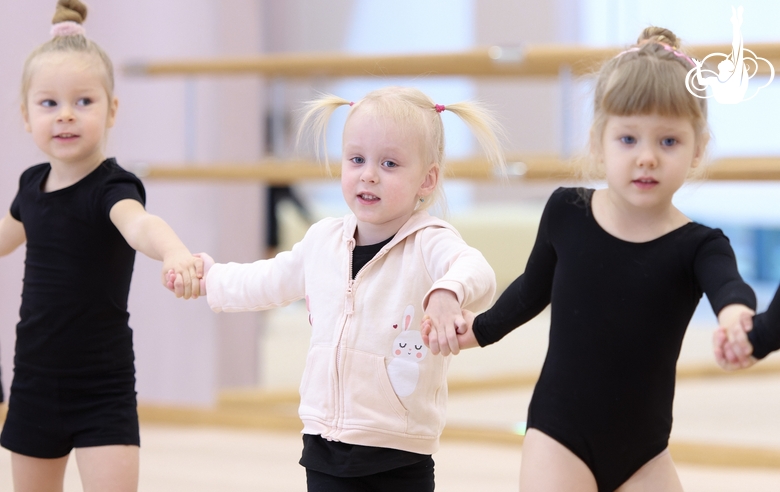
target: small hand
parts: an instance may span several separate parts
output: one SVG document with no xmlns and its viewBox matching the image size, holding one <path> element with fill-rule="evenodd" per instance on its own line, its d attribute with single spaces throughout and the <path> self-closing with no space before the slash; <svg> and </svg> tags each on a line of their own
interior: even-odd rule
<svg viewBox="0 0 780 492">
<path fill-rule="evenodd" d="M 428 327 L 422 339 L 434 355 L 440 353 L 445 356 L 451 354 L 458 354 L 460 350 L 457 339 L 458 333 L 463 333 L 465 329 L 460 304 L 455 294 L 451 291 L 443 289 L 437 289 L 430 294 L 423 319 L 423 323 Z"/>
<path fill-rule="evenodd" d="M 206 286 L 206 277 L 211 267 L 215 264 L 215 260 L 211 256 L 204 252 L 194 254 L 195 257 L 202 259 L 203 263 L 203 274 L 200 280 L 200 291 L 201 295 L 207 295 Z"/>
<path fill-rule="evenodd" d="M 171 290 L 171 286 L 177 298 L 184 297 L 185 299 L 196 298 L 201 295 L 200 288 L 200 280 L 203 276 L 203 260 L 184 249 L 169 252 L 163 259 L 163 277 L 162 282 L 165 287 Z"/>
<path fill-rule="evenodd" d="M 752 352 L 752 346 L 746 334 L 752 329 L 752 313 L 748 312 L 743 312 L 739 314 L 738 321 L 730 326 L 721 326 L 716 329 L 713 335 L 713 350 L 716 361 L 723 370 L 733 370 L 745 368 L 752 366 L 758 360 L 751 356 Z"/>
<path fill-rule="evenodd" d="M 463 349 L 476 347 L 480 346 L 474 335 L 472 328 L 475 315 L 472 311 L 462 310 L 462 317 L 464 322 L 456 331 L 456 337 L 458 349 Z M 433 330 L 433 324 L 429 316 L 424 315 L 421 325 L 421 335 L 424 343 L 431 349 L 431 337 L 430 335 Z M 456 354 L 460 352 L 452 352 Z"/>
</svg>

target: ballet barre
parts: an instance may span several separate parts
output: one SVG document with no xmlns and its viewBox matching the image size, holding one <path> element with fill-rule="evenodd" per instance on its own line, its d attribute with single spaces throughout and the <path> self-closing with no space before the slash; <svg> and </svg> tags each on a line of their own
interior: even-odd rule
<svg viewBox="0 0 780 492">
<path fill-rule="evenodd" d="M 174 76 L 251 74 L 272 77 L 294 78 L 317 77 L 349 77 L 404 76 L 460 76 L 483 77 L 511 76 L 518 77 L 557 77 L 565 67 L 575 76 L 594 72 L 602 61 L 614 56 L 624 49 L 616 47 L 591 47 L 572 45 L 528 45 L 519 47 L 501 46 L 484 47 L 462 52 L 428 54 L 372 55 L 333 53 L 305 53 L 195 59 L 130 63 L 124 66 L 125 74 L 140 76 Z M 780 43 L 755 43 L 745 46 L 780 69 Z M 691 45 L 686 49 L 694 58 L 702 59 L 712 53 L 730 53 L 732 49 L 728 44 Z M 768 75 L 766 68 L 759 67 L 759 74 Z"/>
<path fill-rule="evenodd" d="M 324 180 L 340 176 L 340 162 L 330 162 L 329 171 L 325 166 L 312 161 L 298 160 L 292 161 L 266 160 L 258 163 L 221 162 L 202 165 L 177 163 L 154 165 L 135 164 L 129 167 L 143 179 L 206 181 L 254 181 L 277 185 L 286 185 L 308 180 Z M 780 157 L 736 157 L 720 159 L 707 166 L 703 179 L 714 180 L 754 181 L 780 180 Z M 506 177 L 510 180 L 554 180 L 558 181 L 577 180 L 576 164 L 553 156 L 539 155 L 535 156 L 515 156 L 507 159 Z M 488 162 L 482 159 L 475 158 L 448 161 L 445 177 L 478 180 L 495 180 L 505 178 L 492 168 Z"/>
</svg>

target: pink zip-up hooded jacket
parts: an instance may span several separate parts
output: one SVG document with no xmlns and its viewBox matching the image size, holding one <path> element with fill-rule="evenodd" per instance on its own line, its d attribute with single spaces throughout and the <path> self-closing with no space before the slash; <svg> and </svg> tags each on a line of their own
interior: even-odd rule
<svg viewBox="0 0 780 492">
<path fill-rule="evenodd" d="M 325 219 L 313 225 L 302 240 L 289 251 L 251 264 L 215 264 L 208 273 L 206 283 L 209 306 L 216 312 L 258 311 L 283 306 L 302 298 L 306 299 L 312 331 L 311 341 L 300 389 L 301 401 L 298 413 L 304 424 L 303 433 L 352 444 L 393 448 L 423 454 L 436 453 L 445 420 L 447 394 L 446 373 L 450 357 L 428 353 L 420 335 L 420 324 L 429 294 L 436 289 L 446 289 L 455 293 L 462 307 L 475 311 L 485 310 L 492 300 L 496 287 L 495 274 L 480 252 L 468 246 L 452 226 L 422 211 L 414 213 L 386 246 L 351 279 L 351 261 L 356 223 L 355 215 Z"/>
</svg>

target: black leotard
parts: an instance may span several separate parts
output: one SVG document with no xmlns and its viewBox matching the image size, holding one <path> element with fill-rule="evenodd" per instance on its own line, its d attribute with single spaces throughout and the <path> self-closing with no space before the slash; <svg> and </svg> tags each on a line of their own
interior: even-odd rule
<svg viewBox="0 0 780 492">
<path fill-rule="evenodd" d="M 741 280 L 731 246 L 721 231 L 692 222 L 649 242 L 635 243 L 623 241 L 605 232 L 594 219 L 589 205 L 593 190 L 560 189 L 552 195 L 542 216 L 536 241 L 524 273 L 505 290 L 493 308 L 475 318 L 474 334 L 482 347 L 498 340 L 518 326 L 530 320 L 551 303 L 551 323 L 548 353 L 528 411 L 528 427 L 537 429 L 564 445 L 586 463 L 596 478 L 600 492 L 615 490 L 643 465 L 666 448 L 671 428 L 676 364 L 685 330 L 704 290 L 716 313 L 733 302 L 755 307 L 755 297 L 751 288 Z"/>
<path fill-rule="evenodd" d="M 758 359 L 762 359 L 772 352 L 780 349 L 780 286 L 768 308 L 764 313 L 754 316 L 753 328 L 748 334 L 748 338 L 753 347 L 753 351 L 752 355 Z"/>
</svg>

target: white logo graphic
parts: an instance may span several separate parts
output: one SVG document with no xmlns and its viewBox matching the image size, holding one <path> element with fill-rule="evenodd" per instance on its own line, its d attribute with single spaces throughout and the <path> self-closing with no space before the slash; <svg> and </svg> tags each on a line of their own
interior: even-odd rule
<svg viewBox="0 0 780 492">
<path fill-rule="evenodd" d="M 770 62 L 764 58 L 759 57 L 752 51 L 744 47 L 741 31 L 743 7 L 741 5 L 736 11 L 733 6 L 731 21 L 733 28 L 732 51 L 729 55 L 721 53 L 713 53 L 708 55 L 701 61 L 695 61 L 696 66 L 687 73 L 686 80 L 686 87 L 691 94 L 700 98 L 714 97 L 720 104 L 734 104 L 751 99 L 757 95 L 759 91 L 770 84 L 774 77 L 774 68 Z M 769 80 L 763 85 L 757 88 L 749 97 L 745 97 L 747 92 L 750 79 L 754 77 L 758 71 L 760 61 L 768 65 L 770 72 Z M 703 68 L 704 63 L 711 58 L 723 60 L 718 63 L 718 72 Z M 704 91 L 708 86 L 712 89 L 712 96 L 702 96 L 693 91 Z"/>
</svg>

